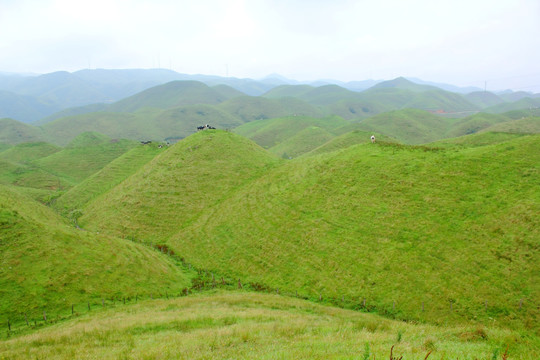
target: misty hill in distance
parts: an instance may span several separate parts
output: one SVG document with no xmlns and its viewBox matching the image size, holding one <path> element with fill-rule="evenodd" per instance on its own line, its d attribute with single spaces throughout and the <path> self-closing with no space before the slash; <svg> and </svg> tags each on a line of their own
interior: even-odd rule
<svg viewBox="0 0 540 360">
<path fill-rule="evenodd" d="M 316 88 L 332 85 L 357 93 L 387 82 L 382 80 L 371 80 L 344 82 L 333 80 L 321 80 L 309 82 L 293 80 L 274 74 L 258 80 L 206 75 L 188 75 L 165 69 L 86 69 L 71 73 L 63 71 L 40 75 L 24 75 L 0 73 L 0 118 L 7 117 L 29 123 L 35 123 L 56 113 L 65 114 L 66 110 L 71 115 L 88 111 L 78 107 L 91 105 L 95 108 L 102 108 L 106 106 L 94 104 L 111 104 L 155 86 L 174 81 L 199 81 L 211 87 L 226 85 L 246 95 L 253 96 L 261 96 L 276 87 L 287 85 L 295 86 L 306 85 Z M 418 79 L 397 78 L 402 82 L 424 86 L 423 90 L 438 89 L 463 94 L 482 90 L 478 88 L 462 88 L 451 85 L 426 82 Z M 536 95 L 524 92 L 510 92 L 500 96 L 505 101 L 516 101 L 525 97 L 535 97 Z M 76 111 L 66 109 L 79 108 Z"/>
</svg>

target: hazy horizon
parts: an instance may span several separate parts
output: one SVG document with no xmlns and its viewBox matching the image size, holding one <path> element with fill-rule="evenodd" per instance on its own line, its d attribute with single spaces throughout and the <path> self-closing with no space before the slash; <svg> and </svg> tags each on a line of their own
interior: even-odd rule
<svg viewBox="0 0 540 360">
<path fill-rule="evenodd" d="M 329 79 L 340 81 L 389 80 L 402 76 L 464 87 L 472 86 L 491 91 L 510 89 L 517 91 L 540 92 L 540 2 L 533 0 L 503 0 L 495 2 L 484 0 L 431 1 L 425 0 L 408 1 L 386 0 L 376 2 L 345 0 L 333 1 L 237 0 L 225 1 L 211 0 L 196 2 L 165 0 L 97 0 L 93 2 L 74 0 L 0 0 L 0 72 L 45 74 L 57 71 L 75 71 L 83 69 L 140 69 L 163 68 L 186 74 L 198 74 L 260 79 L 274 73 L 298 81 Z"/>
</svg>

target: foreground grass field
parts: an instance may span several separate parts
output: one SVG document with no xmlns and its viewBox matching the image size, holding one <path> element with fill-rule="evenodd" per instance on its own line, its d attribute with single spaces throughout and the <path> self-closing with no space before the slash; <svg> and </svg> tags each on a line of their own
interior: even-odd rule
<svg viewBox="0 0 540 360">
<path fill-rule="evenodd" d="M 31 333 L 0 342 L 0 359 L 251 359 L 389 359 L 391 348 L 396 359 L 403 355 L 403 360 L 422 360 L 431 352 L 429 359 L 446 360 L 501 360 L 506 350 L 512 360 L 538 360 L 538 346 L 516 332 L 489 327 L 459 326 L 439 327 L 388 320 L 374 315 L 315 304 L 307 301 L 279 296 L 242 292 L 217 291 L 177 299 L 145 301 L 132 305 L 122 305 L 80 316 L 69 321 L 58 323 Z"/>
</svg>

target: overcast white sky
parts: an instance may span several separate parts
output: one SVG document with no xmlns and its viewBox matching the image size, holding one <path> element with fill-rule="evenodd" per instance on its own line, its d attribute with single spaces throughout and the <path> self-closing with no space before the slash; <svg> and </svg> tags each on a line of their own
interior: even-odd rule
<svg viewBox="0 0 540 360">
<path fill-rule="evenodd" d="M 299 80 L 334 79 L 345 81 L 372 79 L 391 79 L 399 76 L 416 77 L 425 80 L 483 87 L 486 80 L 488 90 L 511 89 L 540 92 L 540 0 L 236 0 L 0 0 L 0 72 L 46 73 L 61 70 L 74 71 L 86 68 L 167 68 L 183 73 L 258 78 L 274 73 Z"/>
</svg>

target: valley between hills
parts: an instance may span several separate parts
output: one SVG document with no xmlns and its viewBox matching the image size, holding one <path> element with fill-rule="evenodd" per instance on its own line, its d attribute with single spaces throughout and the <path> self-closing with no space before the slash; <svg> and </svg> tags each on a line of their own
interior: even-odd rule
<svg viewBox="0 0 540 360">
<path fill-rule="evenodd" d="M 385 359 L 538 359 L 540 355 L 540 216 L 540 97 L 526 93 L 454 92 L 400 78 L 356 90 L 336 85 L 276 84 L 236 79 L 171 79 L 162 72 L 145 88 L 137 73 L 129 73 L 135 93 L 126 95 L 124 83 L 98 87 L 91 72 L 49 74 L 47 91 L 38 92 L 29 78 L 8 88 L 12 116 L 0 119 L 0 358 L 103 359 L 131 358 L 190 359 Z M 54 93 L 54 111 L 31 104 L 50 102 Z M 71 96 L 81 93 L 96 103 L 79 102 Z M 204 123 L 217 129 L 196 131 Z"/>
</svg>

